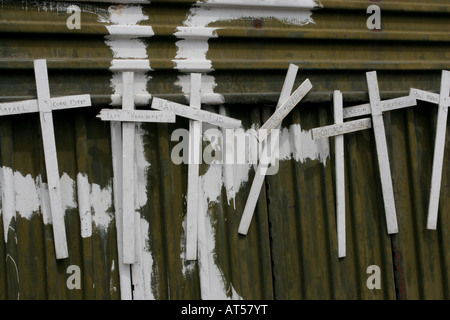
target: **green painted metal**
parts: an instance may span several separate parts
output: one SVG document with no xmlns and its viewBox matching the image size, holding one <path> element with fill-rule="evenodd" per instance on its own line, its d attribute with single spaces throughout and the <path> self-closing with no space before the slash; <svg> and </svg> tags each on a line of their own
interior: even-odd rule
<svg viewBox="0 0 450 320">
<path fill-rule="evenodd" d="M 386 233 L 374 138 L 370 129 L 345 136 L 347 194 L 347 258 L 338 259 L 335 220 L 334 159 L 330 156 L 323 165 L 319 160 L 283 160 L 278 174 L 267 177 L 247 236 L 238 235 L 237 229 L 254 174 L 253 168 L 230 204 L 223 186 L 221 194 L 209 207 L 215 246 L 211 257 L 223 276 L 223 289 L 229 298 L 236 294 L 245 299 L 450 299 L 450 241 L 449 233 L 450 127 L 447 131 L 438 231 L 425 230 L 437 107 L 419 102 L 417 107 L 393 111 L 384 116 L 386 127 L 400 232 L 392 236 Z M 446 0 L 434 0 L 426 5 L 419 1 L 385 1 L 378 3 L 382 11 L 382 30 L 377 32 L 366 29 L 366 9 L 370 2 L 323 0 L 322 7 L 313 11 L 314 24 L 298 26 L 272 19 L 249 19 L 215 22 L 218 37 L 209 39 L 206 59 L 211 60 L 216 86 L 213 91 L 224 96 L 226 113 L 242 120 L 245 129 L 261 125 L 273 112 L 289 62 L 300 66 L 296 86 L 309 77 L 314 89 L 283 123 L 283 129 L 297 123 L 305 130 L 332 123 L 331 93 L 338 88 L 344 93 L 344 106 L 368 101 L 365 71 L 377 70 L 382 99 L 406 95 L 411 87 L 438 92 L 441 71 L 450 67 L 448 21 L 450 6 Z M 102 189 L 111 187 L 113 178 L 110 127 L 95 117 L 100 109 L 110 104 L 112 91 L 110 66 L 113 55 L 105 40 L 109 3 L 74 2 L 82 9 L 82 30 L 67 30 L 66 2 L 49 2 L 45 11 L 37 1 L 0 1 L 0 102 L 36 98 L 32 59 L 48 59 L 50 87 L 53 96 L 86 93 L 92 94 L 93 107 L 54 113 L 60 171 L 76 182 L 79 172 Z M 0 218 L 0 299 L 120 299 L 116 220 L 112 220 L 106 229 L 94 229 L 91 237 L 81 237 L 79 212 L 76 206 L 65 211 L 70 256 L 67 260 L 55 261 L 51 226 L 43 223 L 42 212 L 38 211 L 29 220 L 17 215 L 6 227 Z M 187 165 L 176 165 L 169 159 L 176 142 L 169 139 L 176 128 L 188 128 L 188 121 L 178 118 L 176 124 L 146 124 L 142 126 L 146 161 L 151 164 L 147 174 L 147 204 L 141 208 L 140 215 L 149 225 L 147 246 L 153 260 L 149 273 L 152 294 L 157 299 L 199 299 L 207 297 L 204 271 L 197 262 L 188 262 L 183 259 L 184 222 L 186 207 Z M 152 27 L 156 35 L 145 40 L 152 69 L 146 91 L 157 96 L 185 103 L 184 93 L 176 83 L 181 72 L 173 68 L 177 50 L 175 32 L 183 22 L 195 1 L 175 1 L 171 4 L 155 0 L 141 6 L 149 19 L 141 23 Z M 38 114 L 0 117 L 0 165 L 23 175 L 46 180 Z M 66 285 L 69 265 L 80 266 L 82 274 L 81 290 L 69 290 Z M 381 272 L 381 290 L 370 290 L 366 284 L 369 265 L 379 265 Z M 210 167 L 203 163 L 200 173 L 205 174 Z M 330 155 L 334 145 L 330 138 Z"/>
</svg>

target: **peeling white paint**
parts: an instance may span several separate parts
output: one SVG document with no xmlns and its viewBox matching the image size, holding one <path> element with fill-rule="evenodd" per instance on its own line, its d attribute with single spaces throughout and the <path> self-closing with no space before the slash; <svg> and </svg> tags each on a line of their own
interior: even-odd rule
<svg viewBox="0 0 450 320">
<path fill-rule="evenodd" d="M 247 145 L 245 150 L 235 150 L 238 145 L 233 146 L 229 143 L 234 143 L 230 138 L 223 141 L 217 141 L 213 139 L 210 146 L 216 150 L 224 149 L 226 153 L 233 149 L 235 153 L 245 153 L 246 164 L 230 164 L 212 163 L 205 174 L 201 176 L 201 205 L 199 209 L 198 242 L 198 256 L 200 275 L 202 299 L 241 299 L 232 286 L 227 289 L 224 280 L 224 276 L 215 261 L 215 235 L 214 222 L 209 211 L 209 205 L 221 202 L 222 188 L 226 190 L 228 205 L 234 200 L 239 191 L 248 180 L 250 170 L 254 162 L 248 161 L 255 151 Z M 287 128 L 282 128 L 279 137 L 280 150 L 278 154 L 279 160 L 284 161 L 292 160 L 303 163 L 308 160 L 319 160 L 324 166 L 330 155 L 328 139 L 313 140 L 310 130 L 303 130 L 299 124 L 293 124 Z M 234 135 L 241 138 L 254 136 L 256 129 L 256 124 L 246 131 L 241 128 L 227 133 L 228 138 Z M 204 140 L 208 140 L 208 132 L 213 126 L 203 125 Z M 184 272 L 192 270 L 187 266 Z M 221 110 L 222 115 L 225 110 Z"/>
<path fill-rule="evenodd" d="M 62 206 L 64 210 L 75 208 L 77 207 L 77 203 L 75 199 L 75 195 L 76 193 L 75 189 L 76 183 L 67 173 L 63 173 L 60 179 L 61 198 L 62 202 Z"/>
<path fill-rule="evenodd" d="M 156 300 L 153 292 L 158 290 L 160 284 L 152 282 L 152 274 L 156 271 L 153 268 L 153 259 L 149 245 L 149 223 L 144 219 L 140 218 L 140 243 L 139 247 L 141 247 L 141 258 L 140 262 L 132 265 L 133 281 L 134 289 L 133 294 L 134 300 Z"/>
<path fill-rule="evenodd" d="M 147 54 L 147 46 L 143 40 L 138 38 L 141 36 L 150 37 L 155 34 L 150 26 L 146 26 L 143 33 L 140 29 L 135 28 L 139 22 L 149 19 L 143 12 L 141 5 L 113 5 L 108 7 L 109 16 L 106 21 L 101 21 L 110 24 L 105 27 L 109 30 L 110 35 L 105 37 L 105 42 L 110 48 L 113 54 L 113 59 L 111 65 L 113 67 L 115 59 L 136 59 L 147 60 L 147 69 L 151 71 L 150 61 Z M 136 71 L 134 79 L 134 92 L 136 96 L 144 97 L 143 101 L 139 101 L 139 104 L 148 104 L 150 95 L 147 90 L 147 84 L 152 78 L 145 73 Z M 121 96 L 123 92 L 122 77 L 121 73 L 114 72 L 111 81 L 111 86 L 113 90 L 113 94 L 111 97 L 111 105 L 121 105 Z"/>
<path fill-rule="evenodd" d="M 24 177 L 20 172 L 14 172 L 14 178 L 15 194 L 16 212 L 22 217 L 27 219 L 31 219 L 32 215 L 39 210 L 40 202 L 39 197 L 38 188 L 35 181 L 30 174 L 29 174 Z M 8 172 L 12 172 L 12 170 L 7 170 Z"/>
<path fill-rule="evenodd" d="M 210 203 L 219 201 L 222 187 L 222 173 L 223 165 L 217 164 L 211 164 L 206 173 L 201 177 L 202 197 L 199 202 L 198 244 L 198 263 L 200 275 L 201 297 L 204 300 L 209 300 L 216 299 L 220 300 L 229 299 L 236 300 L 243 299 L 236 293 L 231 283 L 231 292 L 228 291 L 225 285 L 224 276 L 222 272 L 217 265 L 215 258 L 215 234 L 214 223 L 211 219 L 211 215 L 208 209 Z"/>
<path fill-rule="evenodd" d="M 110 183 L 106 188 L 107 189 L 103 189 L 97 184 L 92 184 L 91 187 L 92 220 L 94 226 L 99 230 L 103 231 L 107 230 L 114 216 L 111 209 L 112 207 L 112 191 Z"/>
<path fill-rule="evenodd" d="M 2 198 L 2 212 L 4 227 L 5 243 L 7 240 L 7 232 L 12 219 L 16 214 L 21 217 L 29 220 L 36 214 L 41 212 L 44 224 L 51 224 L 51 210 L 50 212 L 48 189 L 47 184 L 42 182 L 41 174 L 34 178 L 29 174 L 25 175 L 17 171 L 13 172 L 12 168 L 6 167 L 0 167 Z M 86 175 L 79 173 L 75 182 L 67 173 L 63 173 L 60 179 L 62 202 L 64 210 L 74 209 L 78 207 L 83 209 L 81 221 L 81 237 L 92 237 L 92 225 L 99 230 L 106 230 L 113 219 L 112 206 L 112 189 L 110 184 L 106 188 L 102 188 L 97 184 L 90 184 L 87 179 Z M 86 189 L 88 196 L 80 196 L 80 193 L 85 193 Z M 86 215 L 91 215 L 92 212 L 92 218 L 87 219 Z"/>
<path fill-rule="evenodd" d="M 7 242 L 8 236 L 8 232 L 9 228 L 12 218 L 16 216 L 15 194 L 14 179 L 14 175 L 12 169 L 4 166 L 0 168 L 2 188 L 2 214 L 4 230 L 4 236 L 5 242 Z"/>
<path fill-rule="evenodd" d="M 262 19 L 267 18 L 271 18 L 279 20 L 287 24 L 299 25 L 303 25 L 315 22 L 311 17 L 313 9 L 318 6 L 317 2 L 312 0 L 290 0 L 292 1 L 280 0 L 265 1 L 263 0 L 239 0 L 227 1 L 207 0 L 205 1 L 197 1 L 197 3 L 191 10 L 184 24 L 187 26 L 207 26 L 214 22 L 221 21 L 228 21 L 246 18 L 258 18 Z"/>
<path fill-rule="evenodd" d="M 213 71 L 212 61 L 207 58 L 209 48 L 208 39 L 218 37 L 217 33 L 218 27 L 210 27 L 214 22 L 223 21 L 230 21 L 242 19 L 276 19 L 284 23 L 300 26 L 315 22 L 312 18 L 312 9 L 321 5 L 312 0 L 235 0 L 229 1 L 211 0 L 199 1 L 191 8 L 184 21 L 183 26 L 179 26 L 174 34 L 180 40 L 176 42 L 177 52 L 174 60 L 175 68 L 183 72 L 200 72 L 207 73 Z M 224 104 L 223 96 L 212 91 L 216 85 L 214 77 L 202 77 L 202 102 L 210 104 Z M 188 76 L 180 75 L 176 84 L 181 87 L 185 94 L 188 89 L 190 80 Z"/>
<path fill-rule="evenodd" d="M 300 124 L 294 124 L 287 128 L 283 128 L 280 133 L 280 139 L 279 160 L 288 160 L 292 159 L 303 164 L 307 159 L 314 160 L 320 160 L 324 166 L 330 155 L 329 139 L 312 140 L 311 130 L 302 130 Z"/>
<path fill-rule="evenodd" d="M 144 137 L 148 132 L 142 128 L 142 124 L 137 124 L 135 128 L 135 181 L 136 185 L 135 190 L 137 191 L 136 196 L 136 208 L 140 208 L 146 205 L 148 200 L 147 193 L 148 170 L 150 170 L 151 164 L 147 160 L 145 154 L 145 150 Z"/>
</svg>

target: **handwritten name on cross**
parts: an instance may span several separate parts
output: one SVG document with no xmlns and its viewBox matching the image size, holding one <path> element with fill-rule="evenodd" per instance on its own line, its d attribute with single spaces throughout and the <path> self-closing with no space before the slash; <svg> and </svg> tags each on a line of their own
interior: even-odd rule
<svg viewBox="0 0 450 320">
<path fill-rule="evenodd" d="M 122 109 L 102 109 L 97 116 L 104 121 L 112 121 L 116 123 L 121 122 L 121 135 L 116 132 L 115 128 L 112 128 L 113 138 L 122 146 L 116 145 L 114 155 L 115 161 L 121 163 L 122 166 L 115 164 L 122 184 L 116 187 L 122 190 L 116 194 L 121 198 L 122 212 L 118 218 L 122 223 L 123 263 L 128 264 L 132 264 L 140 261 L 140 256 L 137 249 L 139 245 L 135 239 L 137 233 L 135 231 L 139 232 L 139 221 L 136 216 L 135 211 L 135 174 L 134 165 L 135 161 L 134 157 L 135 149 L 135 122 L 175 122 L 175 114 L 166 112 L 147 110 L 134 110 L 135 106 L 134 83 L 134 71 L 143 71 L 143 67 L 133 61 L 133 64 L 123 63 L 125 69 L 122 73 L 123 88 L 122 103 Z M 121 160 L 117 154 L 122 149 Z M 147 61 L 144 65 L 148 65 Z"/>
<path fill-rule="evenodd" d="M 241 121 L 233 118 L 200 109 L 201 105 L 201 74 L 191 74 L 191 87 L 190 106 L 185 105 L 158 98 L 153 98 L 151 107 L 155 109 L 171 112 L 173 112 L 177 115 L 190 119 L 189 156 L 188 183 L 187 209 L 186 248 L 186 260 L 195 260 L 197 257 L 197 244 L 198 228 L 197 224 L 198 218 L 200 189 L 199 168 L 201 153 L 201 131 L 202 129 L 201 122 L 206 122 L 224 128 L 233 129 L 241 126 Z"/>
<path fill-rule="evenodd" d="M 436 133 L 432 169 L 431 186 L 429 200 L 427 223 L 427 228 L 433 230 L 437 229 L 437 222 L 442 174 L 445 144 L 446 131 L 448 112 L 448 108 L 450 104 L 450 72 L 446 70 L 442 71 L 441 79 L 440 94 L 425 91 L 413 88 L 410 89 L 410 94 L 418 100 L 426 101 L 431 103 L 438 104 L 438 109 Z"/>
<path fill-rule="evenodd" d="M 345 108 L 343 112 L 343 119 L 372 114 L 372 126 L 374 131 L 380 175 L 386 219 L 388 234 L 398 233 L 398 227 L 391 174 L 386 137 L 382 113 L 385 112 L 407 107 L 414 106 L 417 104 L 416 99 L 411 95 L 403 97 L 381 101 L 379 93 L 377 77 L 375 71 L 366 73 L 369 92 L 370 103 Z"/>
<path fill-rule="evenodd" d="M 257 137 L 260 144 L 271 134 L 271 150 L 273 151 L 279 135 L 279 131 L 281 127 L 281 122 L 288 114 L 312 88 L 311 82 L 307 79 L 291 94 L 298 69 L 295 65 L 291 64 L 288 70 L 277 105 L 275 112 L 263 125 L 257 132 Z M 267 152 L 266 150 L 268 141 L 263 149 L 261 158 L 257 168 L 256 172 L 244 210 L 243 214 L 240 221 L 238 232 L 243 235 L 247 234 L 256 206 L 264 179 L 267 173 L 270 162 L 270 159 L 266 159 Z M 279 130 L 272 131 L 274 128 Z"/>
<path fill-rule="evenodd" d="M 53 229 L 56 259 L 63 259 L 68 257 L 68 253 L 66 233 L 64 221 L 64 211 L 61 198 L 60 179 L 54 130 L 52 111 L 57 110 L 91 106 L 90 95 L 80 95 L 51 98 L 50 93 L 46 60 L 44 59 L 34 60 L 34 68 L 37 93 L 37 99 L 17 102 L 4 103 L 0 104 L 0 116 L 37 112 L 39 112 L 46 169 Z"/>
<path fill-rule="evenodd" d="M 335 90 L 333 96 L 334 125 L 326 126 L 312 129 L 312 136 L 314 140 L 335 136 L 335 153 L 336 197 L 336 216 L 338 247 L 338 258 L 345 257 L 346 255 L 345 202 L 345 177 L 344 154 L 344 134 L 366 129 L 371 128 L 371 118 L 366 118 L 347 122 L 343 122 L 344 118 L 344 114 L 342 97 L 342 93 L 338 90 Z"/>
</svg>

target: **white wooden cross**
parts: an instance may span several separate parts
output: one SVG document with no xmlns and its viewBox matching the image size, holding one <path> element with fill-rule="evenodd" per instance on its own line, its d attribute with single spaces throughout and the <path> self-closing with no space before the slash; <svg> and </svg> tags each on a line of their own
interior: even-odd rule
<svg viewBox="0 0 450 320">
<path fill-rule="evenodd" d="M 68 257 L 68 252 L 66 234 L 64 220 L 64 211 L 61 198 L 60 181 L 52 113 L 53 110 L 67 109 L 71 108 L 91 106 L 90 95 L 80 95 L 51 98 L 50 93 L 46 60 L 44 59 L 34 60 L 34 68 L 37 91 L 37 99 L 17 102 L 5 103 L 0 104 L 0 116 L 37 112 L 39 112 L 43 144 L 48 186 L 53 229 L 56 259 L 63 259 Z"/>
<path fill-rule="evenodd" d="M 372 126 L 374 131 L 377 154 L 385 211 L 387 227 L 387 233 L 392 234 L 398 232 L 398 227 L 392 182 L 389 158 L 384 124 L 383 119 L 383 112 L 385 112 L 407 107 L 414 106 L 417 104 L 416 99 L 411 95 L 403 97 L 381 101 L 379 93 L 376 71 L 366 72 L 369 93 L 370 103 L 351 107 L 344 108 L 343 119 L 372 114 Z"/>
<path fill-rule="evenodd" d="M 290 95 L 293 87 L 298 69 L 299 68 L 292 64 L 289 67 L 277 105 L 275 112 L 263 125 L 257 132 L 257 138 L 261 144 L 271 133 L 271 151 L 273 151 L 278 138 L 282 120 L 300 101 L 307 93 L 311 90 L 312 86 L 308 78 L 305 80 L 292 95 Z M 256 206 L 264 179 L 267 173 L 272 155 L 267 156 L 267 142 L 263 149 L 262 154 L 250 191 L 238 229 L 238 233 L 245 235 L 247 234 Z M 275 132 L 271 130 L 276 129 Z"/>
<path fill-rule="evenodd" d="M 338 250 L 338 257 L 341 258 L 346 256 L 345 207 L 345 177 L 344 154 L 344 134 L 361 130 L 367 129 L 371 127 L 371 118 L 366 118 L 347 122 L 343 122 L 344 118 L 342 94 L 339 90 L 335 90 L 333 95 L 334 125 L 326 126 L 312 129 L 312 137 L 315 140 L 327 137 L 335 136 L 335 160 L 336 192 L 336 218 L 337 228 Z"/>
<path fill-rule="evenodd" d="M 199 174 L 199 165 L 201 161 L 202 122 L 206 122 L 224 128 L 237 128 L 241 126 L 241 121 L 233 118 L 203 110 L 201 110 L 201 74 L 191 74 L 191 85 L 190 106 L 176 103 L 155 97 L 152 102 L 152 108 L 164 111 L 173 112 L 177 115 L 190 119 L 189 155 L 188 182 L 186 229 L 186 260 L 195 260 L 197 257 L 198 214 L 199 208 L 200 183 Z"/>
<path fill-rule="evenodd" d="M 121 199 L 122 211 L 118 216 L 119 223 L 122 223 L 123 263 L 128 264 L 133 264 L 139 262 L 139 253 L 136 249 L 139 245 L 136 240 L 136 235 L 139 230 L 139 222 L 136 218 L 135 209 L 135 172 L 134 168 L 135 140 L 135 122 L 162 122 L 171 123 L 175 122 L 175 114 L 161 111 L 143 110 L 135 110 L 134 79 L 134 71 L 144 71 L 149 62 L 144 60 L 142 64 L 136 63 L 136 60 L 132 60 L 130 64 L 123 60 L 122 78 L 123 84 L 122 109 L 102 109 L 97 116 L 104 121 L 112 121 L 116 124 L 120 122 L 122 123 L 120 135 L 120 127 L 112 127 L 112 133 L 113 137 L 116 142 L 115 153 L 121 149 L 122 159 L 113 159 L 117 162 L 121 163 L 121 166 L 116 164 L 117 169 L 122 171 L 118 178 L 121 180 L 121 185 L 115 186 L 122 190 L 116 194 Z"/>
<path fill-rule="evenodd" d="M 425 91 L 417 89 L 411 88 L 410 94 L 420 100 L 426 101 L 431 103 L 438 104 L 437 126 L 436 131 L 434 152 L 433 161 L 431 183 L 427 222 L 427 228 L 434 230 L 437 228 L 437 223 L 439 203 L 442 174 L 444 154 L 448 109 L 450 103 L 450 99 L 449 95 L 450 91 L 450 72 L 443 69 L 441 79 L 440 94 Z"/>
</svg>

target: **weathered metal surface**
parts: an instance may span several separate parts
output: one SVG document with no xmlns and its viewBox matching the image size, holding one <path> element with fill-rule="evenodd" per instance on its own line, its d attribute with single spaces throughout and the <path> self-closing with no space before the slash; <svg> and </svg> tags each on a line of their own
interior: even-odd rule
<svg viewBox="0 0 450 320">
<path fill-rule="evenodd" d="M 341 90 L 345 106 L 369 102 L 365 71 L 377 70 L 381 100 L 407 95 L 411 87 L 438 93 L 441 71 L 450 67 L 448 21 L 450 6 L 447 0 L 378 2 L 324 0 L 314 8 L 259 8 L 255 0 L 229 10 L 219 3 L 210 7 L 215 14 L 202 21 L 205 2 L 181 0 L 170 2 L 155 0 L 148 3 L 118 5 L 106 2 L 81 1 L 77 2 L 0 1 L 0 103 L 37 98 L 33 73 L 33 59 L 44 58 L 48 60 L 50 87 L 53 96 L 91 93 L 92 109 L 54 111 L 59 169 L 64 180 L 69 258 L 59 262 L 55 259 L 52 230 L 42 202 L 46 179 L 38 116 L 31 113 L 0 118 L 1 203 L 0 240 L 0 299 L 120 299 L 125 291 L 132 291 L 135 298 L 176 299 L 238 298 L 253 299 L 449 299 L 450 285 L 449 200 L 450 162 L 448 129 L 446 143 L 437 231 L 425 229 L 437 108 L 425 101 L 408 110 L 391 110 L 384 115 L 400 233 L 387 235 L 373 131 L 350 132 L 345 138 L 347 257 L 338 259 L 335 213 L 334 163 L 332 138 L 313 144 L 310 129 L 333 124 L 331 102 L 333 90 Z M 138 76 L 135 99 L 138 109 L 150 109 L 152 96 L 186 104 L 189 71 L 203 72 L 202 109 L 241 119 L 244 133 L 259 128 L 273 113 L 289 63 L 300 66 L 295 88 L 308 78 L 314 88 L 282 123 L 282 152 L 278 173 L 267 177 L 247 236 L 238 235 L 238 227 L 254 174 L 254 166 L 200 165 L 200 180 L 205 186 L 199 224 L 199 261 L 185 261 L 185 224 L 188 164 L 176 165 L 170 158 L 179 141 L 171 139 L 176 128 L 189 129 L 188 120 L 178 117 L 175 124 L 142 124 L 136 128 L 140 183 L 137 190 L 145 200 L 139 211 L 141 219 L 143 264 L 126 269 L 135 286 L 120 289 L 120 277 L 125 277 L 119 267 L 114 199 L 110 126 L 95 117 L 101 109 L 120 105 L 121 89 L 114 80 L 113 60 L 128 54 L 140 63 L 148 61 L 149 71 Z M 365 9 L 372 3 L 381 7 L 382 30 L 367 30 Z M 81 7 L 81 29 L 67 29 L 67 8 L 71 3 Z M 381 268 L 381 289 L 368 289 L 366 269 L 373 264 Z M 67 288 L 68 266 L 80 266 L 82 283 L 80 290 Z M 283 15 L 290 10 L 314 19 L 314 23 L 286 19 Z M 263 14 L 271 11 L 275 17 L 238 15 L 247 7 Z M 133 26 L 147 26 L 145 36 L 137 40 L 132 38 Z M 119 44 L 128 36 L 135 51 L 123 53 Z M 204 124 L 204 132 L 212 127 Z"/>
</svg>

